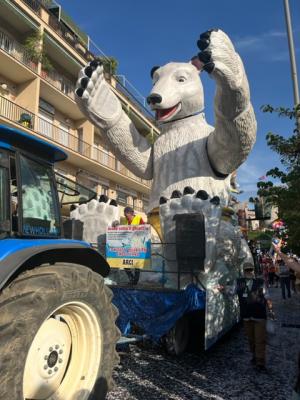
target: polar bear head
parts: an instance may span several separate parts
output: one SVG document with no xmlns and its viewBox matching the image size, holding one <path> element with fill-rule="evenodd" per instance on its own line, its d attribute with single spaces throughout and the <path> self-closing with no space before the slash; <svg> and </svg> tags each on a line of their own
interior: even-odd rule
<svg viewBox="0 0 300 400">
<path fill-rule="evenodd" d="M 178 63 L 172 62 L 160 67 L 154 67 L 151 72 L 153 83 L 153 87 L 147 99 L 148 104 L 150 105 L 152 110 L 156 112 L 156 119 L 162 123 L 181 119 L 195 114 L 202 111 L 204 107 L 204 100 L 203 87 L 199 76 L 199 72 L 195 66 L 190 63 Z"/>
</svg>

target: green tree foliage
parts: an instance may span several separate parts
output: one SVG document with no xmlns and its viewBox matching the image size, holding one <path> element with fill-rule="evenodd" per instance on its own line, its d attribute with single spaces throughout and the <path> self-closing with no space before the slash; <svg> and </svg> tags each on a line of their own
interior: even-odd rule
<svg viewBox="0 0 300 400">
<path fill-rule="evenodd" d="M 117 72 L 118 65 L 118 61 L 113 57 L 99 57 L 101 56 L 95 58 L 95 59 L 102 62 L 104 71 L 105 72 L 111 75 L 115 75 Z"/>
<path fill-rule="evenodd" d="M 257 183 L 258 191 L 258 195 L 264 197 L 267 203 L 270 203 L 278 207 L 279 217 L 287 224 L 288 247 L 298 254 L 300 254 L 300 133 L 298 128 L 295 128 L 291 136 L 287 138 L 280 135 L 269 132 L 266 137 L 268 146 L 280 156 L 281 167 L 275 167 L 268 171 L 266 175 L 276 180 L 276 185 L 271 181 Z M 299 121 L 300 105 L 298 105 L 292 109 L 287 109 L 282 107 L 276 108 L 269 105 L 262 107 L 263 112 L 276 113 L 281 117 L 286 117 L 290 119 L 294 119 Z"/>
<path fill-rule="evenodd" d="M 43 48 L 44 34 L 43 34 L 38 31 L 34 32 L 25 39 L 25 43 L 24 43 L 27 53 L 32 60 L 33 62 L 37 63 L 41 62 L 43 67 L 43 70 L 46 71 L 51 72 L 53 69 L 53 67 Z"/>
</svg>

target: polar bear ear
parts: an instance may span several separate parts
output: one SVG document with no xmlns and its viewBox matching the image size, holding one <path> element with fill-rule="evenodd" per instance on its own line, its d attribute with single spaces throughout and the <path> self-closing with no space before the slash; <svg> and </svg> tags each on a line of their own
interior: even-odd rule
<svg viewBox="0 0 300 400">
<path fill-rule="evenodd" d="M 198 56 L 199 55 L 192 57 L 192 59 L 188 62 L 191 64 L 200 72 L 202 71 L 203 67 L 204 64 L 201 62 Z"/>
<path fill-rule="evenodd" d="M 161 67 L 159 66 L 155 66 L 151 69 L 150 74 L 151 78 L 153 79 L 154 72 Z"/>
</svg>

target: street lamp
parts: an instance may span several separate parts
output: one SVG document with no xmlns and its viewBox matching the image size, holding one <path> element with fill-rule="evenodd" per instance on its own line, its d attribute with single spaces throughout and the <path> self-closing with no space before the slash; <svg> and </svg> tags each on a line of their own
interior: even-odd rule
<svg viewBox="0 0 300 400">
<path fill-rule="evenodd" d="M 293 84 L 294 100 L 295 107 L 300 104 L 299 95 L 299 90 L 297 74 L 297 70 L 295 54 L 292 28 L 290 11 L 289 4 L 289 0 L 284 0 L 284 5 L 286 21 L 288 41 L 289 47 L 291 70 Z M 299 112 L 298 110 L 298 115 L 296 115 L 296 121 L 298 132 L 298 136 L 300 133 L 300 117 Z"/>
</svg>

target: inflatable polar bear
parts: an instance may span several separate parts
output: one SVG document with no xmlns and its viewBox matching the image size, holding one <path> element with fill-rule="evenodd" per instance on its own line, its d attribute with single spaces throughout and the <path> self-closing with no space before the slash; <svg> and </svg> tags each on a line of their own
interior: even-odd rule
<svg viewBox="0 0 300 400">
<path fill-rule="evenodd" d="M 251 256 L 235 227 L 228 222 L 222 222 L 222 206 L 228 204 L 230 175 L 244 162 L 255 141 L 256 131 L 256 120 L 250 101 L 249 87 L 243 64 L 232 43 L 226 34 L 219 30 L 211 30 L 202 34 L 197 44 L 201 51 L 190 63 L 169 63 L 164 66 L 152 68 L 153 89 L 147 99 L 160 124 L 161 134 L 152 146 L 139 132 L 123 110 L 119 101 L 104 78 L 102 65 L 96 61 L 91 62 L 87 67 L 81 70 L 77 84 L 76 99 L 80 108 L 93 124 L 101 129 L 105 139 L 116 156 L 136 176 L 153 181 L 150 198 L 149 211 L 160 204 L 160 218 L 165 243 L 175 243 L 175 225 L 173 215 L 186 212 L 201 212 L 205 215 L 206 247 L 205 272 L 215 270 L 215 277 L 224 276 L 224 270 L 232 268 L 229 264 L 235 260 L 234 267 Z M 207 71 L 216 83 L 215 108 L 215 127 L 208 125 L 203 114 L 204 104 L 203 90 L 199 74 L 201 70 Z M 174 246 L 166 245 L 165 250 L 169 271 L 177 268 L 174 258 Z"/>
</svg>

